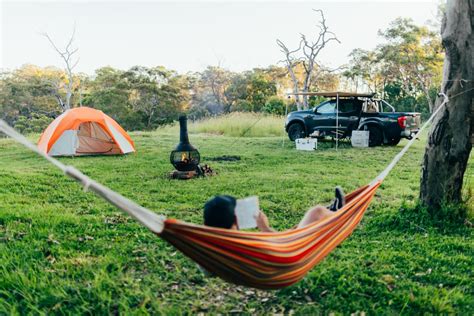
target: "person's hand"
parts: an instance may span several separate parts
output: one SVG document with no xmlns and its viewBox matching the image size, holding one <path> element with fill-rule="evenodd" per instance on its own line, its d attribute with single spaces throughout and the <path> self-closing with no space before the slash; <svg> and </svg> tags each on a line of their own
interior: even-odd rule
<svg viewBox="0 0 474 316">
<path fill-rule="evenodd" d="M 273 232 L 274 230 L 270 227 L 268 219 L 266 215 L 261 211 L 259 211 L 255 217 L 258 229 L 263 232 Z"/>
</svg>

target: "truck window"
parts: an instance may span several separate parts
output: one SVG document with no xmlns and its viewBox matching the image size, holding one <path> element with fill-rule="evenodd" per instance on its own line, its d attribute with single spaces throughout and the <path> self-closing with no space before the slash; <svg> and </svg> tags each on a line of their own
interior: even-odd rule
<svg viewBox="0 0 474 316">
<path fill-rule="evenodd" d="M 341 102 L 339 102 L 339 108 L 338 106 L 339 112 L 339 113 L 343 113 L 356 112 L 358 107 L 354 100 L 345 100 Z"/>
<path fill-rule="evenodd" d="M 317 112 L 323 114 L 331 114 L 336 113 L 335 106 L 336 108 L 336 101 L 329 101 L 329 102 L 324 104 L 317 108 Z"/>
</svg>

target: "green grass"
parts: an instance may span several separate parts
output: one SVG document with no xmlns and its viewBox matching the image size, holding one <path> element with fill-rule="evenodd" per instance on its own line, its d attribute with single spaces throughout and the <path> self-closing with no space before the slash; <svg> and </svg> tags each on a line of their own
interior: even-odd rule
<svg viewBox="0 0 474 316">
<path fill-rule="evenodd" d="M 235 312 L 247 314 L 290 313 L 302 314 L 334 313 L 405 314 L 439 313 L 474 314 L 474 248 L 472 227 L 467 223 L 439 225 L 425 216 L 415 216 L 418 192 L 420 164 L 424 148 L 424 141 L 417 142 L 383 184 L 357 230 L 318 265 L 300 283 L 280 291 L 261 291 L 232 285 L 215 278 L 205 278 L 191 261 L 129 218 L 91 193 L 87 193 L 45 162 L 9 140 L 0 139 L 0 314 L 130 314 L 193 314 L 201 312 L 214 314 Z M 191 141 L 202 153 L 203 162 L 208 162 L 218 172 L 217 176 L 187 181 L 168 180 L 167 173 L 173 168 L 169 163 L 169 153 L 179 139 L 170 129 L 151 133 L 131 133 L 138 152 L 129 156 L 61 158 L 63 162 L 73 165 L 93 178 L 158 213 L 196 223 L 201 223 L 203 203 L 213 195 L 224 193 L 241 197 L 257 195 L 273 226 L 279 230 L 294 226 L 310 206 L 331 200 L 334 185 L 341 184 L 348 192 L 371 180 L 403 146 L 364 149 L 342 148 L 336 151 L 327 143 L 316 152 L 297 152 L 290 142 L 279 137 L 233 137 L 204 134 L 191 134 Z M 240 155 L 242 160 L 235 162 L 214 162 L 209 159 L 221 155 Z M 474 167 L 471 159 L 466 175 L 466 187 L 472 188 Z"/>
<path fill-rule="evenodd" d="M 202 133 L 235 137 L 264 137 L 279 136 L 283 137 L 285 135 L 284 126 L 285 117 L 260 113 L 238 112 L 232 112 L 232 113 L 202 120 L 188 122 L 188 128 L 190 133 Z M 179 133 L 178 123 L 173 125 L 160 128 L 158 131 L 170 133 Z"/>
</svg>

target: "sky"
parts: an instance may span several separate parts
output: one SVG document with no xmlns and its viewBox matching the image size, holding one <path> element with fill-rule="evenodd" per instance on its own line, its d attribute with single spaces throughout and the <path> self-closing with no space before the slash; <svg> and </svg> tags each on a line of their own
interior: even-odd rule
<svg viewBox="0 0 474 316">
<path fill-rule="evenodd" d="M 353 1 L 304 1 L 300 2 L 250 1 L 175 1 L 171 2 L 157 1 L 10 1 L 0 0 L 1 33 L 0 68 L 12 70 L 26 64 L 63 67 L 60 58 L 42 34 L 47 32 L 59 47 L 65 46 L 75 27 L 76 34 L 73 46 L 78 49 L 79 62 L 75 71 L 93 74 L 95 69 L 105 66 L 127 69 L 135 65 L 152 66 L 161 65 L 182 73 L 202 70 L 209 65 L 218 65 L 233 71 L 242 71 L 278 63 L 283 57 L 275 41 L 279 38 L 291 48 L 297 47 L 300 32 L 310 37 L 316 35 L 318 16 L 312 9 L 320 9 L 324 11 L 329 29 L 336 34 L 341 43 L 332 43 L 320 53 L 319 61 L 334 68 L 348 62 L 348 54 L 355 48 L 372 49 L 383 40 L 377 34 L 378 30 L 387 28 L 390 22 L 400 16 L 411 18 L 418 24 L 423 24 L 430 20 L 435 20 L 439 1 L 407 1 L 391 2 L 382 0 L 369 2 Z"/>
</svg>

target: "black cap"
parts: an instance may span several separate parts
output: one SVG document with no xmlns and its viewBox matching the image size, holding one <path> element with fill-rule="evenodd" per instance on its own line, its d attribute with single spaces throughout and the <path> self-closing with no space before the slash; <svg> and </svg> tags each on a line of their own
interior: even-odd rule
<svg viewBox="0 0 474 316">
<path fill-rule="evenodd" d="M 204 207 L 204 224 L 208 226 L 224 228 L 231 228 L 235 223 L 235 214 L 236 200 L 234 197 L 226 195 L 221 195 L 213 198 L 207 202 Z"/>
</svg>

